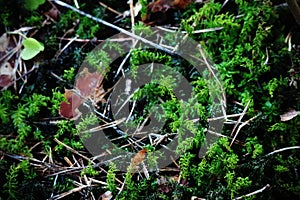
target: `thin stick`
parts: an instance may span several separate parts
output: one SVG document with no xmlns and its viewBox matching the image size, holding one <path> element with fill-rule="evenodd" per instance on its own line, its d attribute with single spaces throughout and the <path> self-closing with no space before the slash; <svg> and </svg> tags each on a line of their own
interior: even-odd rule
<svg viewBox="0 0 300 200">
<path fill-rule="evenodd" d="M 247 104 L 242 113 L 242 114 L 237 121 L 230 135 L 232 137 L 237 127 L 246 113 L 247 110 L 249 106 L 251 100 L 249 100 Z"/>
<path fill-rule="evenodd" d="M 76 36 L 70 40 L 69 41 L 57 54 L 58 55 L 55 55 L 56 60 L 63 52 L 67 47 L 71 45 L 71 43 L 72 43 L 79 37 L 77 36 Z"/>
<path fill-rule="evenodd" d="M 65 147 L 70 151 L 80 156 L 86 160 L 93 164 L 95 164 L 92 160 L 85 156 L 80 153 L 69 146 L 60 141 L 56 138 L 54 138 L 54 141 L 58 143 L 59 144 L 63 145 Z M 104 169 L 99 166 L 98 167 L 107 174 L 108 172 Z M 122 183 L 119 179 L 115 178 L 115 180 L 116 180 L 120 183 Z"/>
<path fill-rule="evenodd" d="M 169 50 L 164 48 L 157 44 L 144 38 L 134 34 L 131 32 L 117 26 L 110 23 L 99 18 L 97 18 L 89 14 L 77 9 L 74 7 L 59 0 L 51 0 L 57 4 L 70 9 L 78 13 L 91 19 L 104 25 L 117 30 L 131 37 L 141 41 L 153 47 L 170 54 L 173 55 L 172 51 Z"/>
<path fill-rule="evenodd" d="M 249 123 L 249 122 L 258 117 L 258 115 L 255 116 L 243 123 L 239 126 L 233 139 L 232 140 L 231 145 L 230 143 L 230 147 L 231 147 L 235 140 L 238 134 L 242 127 L 243 127 Z"/>
<path fill-rule="evenodd" d="M 56 38 L 60 40 L 64 40 L 68 41 L 72 40 L 76 42 L 85 42 L 83 43 L 91 42 L 102 42 L 107 40 L 97 39 L 99 40 L 89 39 L 83 39 L 77 38 L 79 39 L 71 38 L 58 37 Z M 130 38 L 115 38 L 109 40 L 112 42 L 117 42 L 130 41 L 133 39 L 129 37 Z"/>
<path fill-rule="evenodd" d="M 207 130 L 207 132 L 213 135 L 215 135 L 219 137 L 223 137 L 227 138 L 232 139 L 230 138 L 229 137 L 216 132 L 209 130 Z M 233 142 L 242 146 L 244 146 L 244 143 L 238 140 L 234 140 L 236 139 L 232 140 L 235 141 Z"/>
<path fill-rule="evenodd" d="M 58 175 L 56 175 L 53 183 L 53 188 L 56 186 Z M 54 194 L 54 192 L 52 192 L 50 198 L 50 199 L 53 198 Z"/>
<path fill-rule="evenodd" d="M 245 197 L 249 197 L 257 194 L 262 192 L 271 186 L 268 184 L 267 185 L 260 189 L 245 195 L 235 198 L 234 200 L 244 199 Z"/>
<path fill-rule="evenodd" d="M 123 14 L 110 7 L 105 4 L 101 2 L 99 2 L 100 5 L 112 12 L 118 15 L 118 16 L 123 15 Z"/>
<path fill-rule="evenodd" d="M 226 105 L 226 100 L 225 89 L 224 89 L 222 84 L 221 82 L 216 75 L 211 67 L 211 66 L 206 58 L 206 57 L 203 50 L 201 46 L 199 44 L 199 50 L 202 57 L 207 67 L 210 72 L 215 78 L 219 85 L 222 92 L 223 100 L 224 101 L 224 105 Z M 198 59 L 197 57 L 196 59 Z"/>
<path fill-rule="evenodd" d="M 134 34 L 134 30 L 135 18 L 134 20 L 135 15 L 134 11 L 133 0 L 129 0 L 130 9 L 131 23 L 131 29 L 133 34 Z"/>
<path fill-rule="evenodd" d="M 56 195 L 53 197 L 49 199 L 53 200 L 51 199 L 56 200 L 57 200 L 67 196 L 73 193 L 78 192 L 85 188 L 89 187 L 91 187 L 87 185 L 83 185 L 68 191 L 61 194 Z"/>
<path fill-rule="evenodd" d="M 280 149 L 274 151 L 269 153 L 266 155 L 265 156 L 265 157 L 270 156 L 276 153 L 282 152 L 288 150 L 296 149 L 300 149 L 300 146 L 293 146 L 291 147 L 287 147 Z"/>
<path fill-rule="evenodd" d="M 213 28 L 204 29 L 193 31 L 193 34 L 202 33 L 209 32 L 218 31 L 216 30 L 221 30 L 224 28 L 222 27 L 217 27 Z M 188 33 L 185 31 L 180 31 L 183 33 Z"/>
<path fill-rule="evenodd" d="M 54 138 L 54 141 L 58 143 L 59 144 L 63 145 L 65 148 L 74 153 L 78 155 L 88 161 L 91 162 L 91 160 L 87 157 L 83 155 L 69 146 L 60 141 L 56 138 Z"/>
<path fill-rule="evenodd" d="M 123 70 L 123 66 L 124 66 L 126 61 L 127 61 L 131 54 L 133 48 L 135 48 L 135 47 L 138 42 L 139 41 L 135 41 L 132 47 L 125 57 L 122 61 L 117 71 L 115 77 L 114 75 L 114 79 L 118 76 L 121 70 L 122 70 L 123 76 L 125 77 Z"/>
<path fill-rule="evenodd" d="M 238 117 L 242 115 L 242 113 L 238 113 L 240 114 L 234 114 L 228 115 L 217 117 L 207 119 L 207 122 L 213 121 L 221 119 L 226 119 L 230 117 Z"/>
</svg>

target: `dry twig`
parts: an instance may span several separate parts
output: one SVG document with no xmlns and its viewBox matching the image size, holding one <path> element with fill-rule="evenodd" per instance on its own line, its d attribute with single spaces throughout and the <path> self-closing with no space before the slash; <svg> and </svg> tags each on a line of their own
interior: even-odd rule
<svg viewBox="0 0 300 200">
<path fill-rule="evenodd" d="M 249 197 L 257 194 L 262 192 L 271 186 L 268 184 L 267 185 L 260 189 L 245 195 L 235 198 L 234 200 L 244 199 L 245 197 Z"/>
</svg>

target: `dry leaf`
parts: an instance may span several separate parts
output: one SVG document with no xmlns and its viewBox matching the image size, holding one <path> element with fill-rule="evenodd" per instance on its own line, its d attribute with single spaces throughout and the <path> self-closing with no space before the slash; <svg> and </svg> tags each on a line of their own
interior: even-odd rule
<svg viewBox="0 0 300 200">
<path fill-rule="evenodd" d="M 183 9 L 191 3 L 194 1 L 192 0 L 158 0 L 156 1 L 151 3 L 147 6 L 148 10 L 152 12 L 152 13 L 159 12 L 165 12 L 169 9 Z"/>
<path fill-rule="evenodd" d="M 12 80 L 11 76 L 7 75 L 0 75 L 0 87 L 5 87 L 9 85 L 12 81 Z"/>
<path fill-rule="evenodd" d="M 66 102 L 61 102 L 60 107 L 59 114 L 63 117 L 70 119 L 77 119 L 81 114 L 81 113 L 78 109 L 78 108 L 84 101 L 82 98 L 73 92 L 69 90 L 66 89 L 64 95 L 66 99 Z"/>
<path fill-rule="evenodd" d="M 300 112 L 295 110 L 292 110 L 288 111 L 289 112 L 282 114 L 284 115 L 280 115 L 281 121 L 288 121 L 292 119 L 298 115 L 300 114 Z"/>
<path fill-rule="evenodd" d="M 143 149 L 141 150 L 132 158 L 131 163 L 132 172 L 130 173 L 134 173 L 137 170 L 139 165 L 144 161 L 147 151 L 146 149 Z"/>
<path fill-rule="evenodd" d="M 45 13 L 47 15 L 54 20 L 57 21 L 59 20 L 60 13 L 58 9 L 56 7 L 52 7 L 49 11 Z"/>
<path fill-rule="evenodd" d="M 79 75 L 76 81 L 76 82 L 75 86 L 78 91 L 80 91 L 80 94 L 85 97 L 89 97 L 95 95 L 96 91 L 97 91 L 98 87 L 101 87 L 101 84 L 104 78 L 103 76 L 96 72 L 92 73 L 91 74 L 88 70 L 88 68 L 84 68 L 82 72 Z"/>
<path fill-rule="evenodd" d="M 102 196 L 102 198 L 100 199 L 104 200 L 108 200 L 112 199 L 113 195 L 112 195 L 111 191 L 106 191 Z"/>
<path fill-rule="evenodd" d="M 10 63 L 6 62 L 0 67 L 0 87 L 5 87 L 9 85 L 10 84 L 11 84 L 14 74 L 13 69 Z"/>
<path fill-rule="evenodd" d="M 87 68 L 84 68 L 77 78 L 75 86 L 75 88 L 81 96 L 71 91 L 66 89 L 65 92 L 65 97 L 67 101 L 65 102 L 61 102 L 60 107 L 59 114 L 63 117 L 64 117 L 68 119 L 76 119 L 80 116 L 81 112 L 78 109 L 81 104 L 85 102 L 85 98 L 93 98 L 98 100 L 98 98 L 97 97 L 101 95 L 103 91 L 102 82 L 104 78 L 103 75 L 100 74 L 96 72 L 92 73 L 89 72 Z"/>
<path fill-rule="evenodd" d="M 173 0 L 157 0 L 157 1 L 150 3 L 147 7 L 148 11 L 153 12 L 151 13 L 161 12 L 165 12 L 171 8 L 173 7 Z"/>
</svg>

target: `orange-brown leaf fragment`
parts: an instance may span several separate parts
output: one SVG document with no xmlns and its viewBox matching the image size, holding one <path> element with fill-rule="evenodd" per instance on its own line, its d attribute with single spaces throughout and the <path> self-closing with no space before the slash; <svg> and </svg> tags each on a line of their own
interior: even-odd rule
<svg viewBox="0 0 300 200">
<path fill-rule="evenodd" d="M 132 173 L 134 173 L 137 169 L 139 165 L 143 162 L 146 156 L 147 150 L 145 149 L 140 150 L 136 155 L 135 155 L 131 161 Z"/>
<path fill-rule="evenodd" d="M 78 109 L 81 104 L 85 102 L 85 98 L 92 98 L 98 100 L 98 96 L 102 96 L 102 84 L 104 77 L 104 76 L 96 72 L 90 73 L 88 70 L 88 68 L 84 68 L 79 74 L 76 80 L 75 87 L 76 90 L 81 96 L 69 90 L 65 90 L 65 94 L 64 94 L 67 101 L 65 102 L 61 102 L 60 107 L 59 114 L 63 117 L 67 118 L 68 119 L 75 119 L 80 116 L 81 113 Z"/>
<path fill-rule="evenodd" d="M 88 70 L 88 68 L 84 68 L 82 72 L 81 71 L 76 81 L 76 85 L 75 86 L 78 91 L 80 91 L 80 94 L 85 97 L 87 97 L 95 95 L 96 91 L 97 91 L 98 87 L 101 87 L 101 84 L 104 78 L 103 75 L 100 74 L 96 72 L 90 73 Z"/>
<path fill-rule="evenodd" d="M 173 6 L 180 9 L 184 9 L 190 4 L 195 1 L 193 0 L 174 0 L 173 2 Z"/>
<path fill-rule="evenodd" d="M 54 20 L 57 21 L 59 20 L 60 12 L 56 7 L 52 7 L 49 11 L 45 13 L 47 15 Z"/>
<path fill-rule="evenodd" d="M 0 87 L 5 87 L 9 85 L 10 84 L 12 80 L 10 75 L 9 75 L 4 74 L 0 75 Z"/>
<path fill-rule="evenodd" d="M 78 107 L 82 104 L 84 100 L 79 96 L 73 92 L 69 90 L 66 89 L 64 95 L 67 101 L 61 102 L 60 107 L 59 114 L 63 117 L 69 119 L 75 119 L 80 116 L 81 113 L 80 112 L 78 109 Z"/>
</svg>

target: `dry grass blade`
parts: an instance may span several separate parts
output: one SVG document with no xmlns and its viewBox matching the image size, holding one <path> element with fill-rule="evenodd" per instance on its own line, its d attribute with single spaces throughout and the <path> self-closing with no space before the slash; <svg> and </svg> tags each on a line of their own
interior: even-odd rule
<svg viewBox="0 0 300 200">
<path fill-rule="evenodd" d="M 78 187 L 63 193 L 56 195 L 49 199 L 50 200 L 56 200 L 61 199 L 73 193 L 78 192 L 85 188 L 89 187 L 91 186 L 85 185 L 81 186 Z"/>
<path fill-rule="evenodd" d="M 193 34 L 203 33 L 217 31 L 217 30 L 221 30 L 224 28 L 222 27 L 216 27 L 214 28 L 203 29 L 199 30 L 193 31 Z M 182 33 L 188 33 L 186 31 L 182 31 Z"/>
<path fill-rule="evenodd" d="M 108 172 L 104 169 L 102 168 L 94 162 L 94 161 L 83 155 L 69 146 L 60 141 L 56 138 L 54 138 L 54 141 L 57 142 L 57 143 L 62 145 L 70 151 L 78 155 L 89 162 L 90 163 L 91 163 L 95 166 L 99 167 L 101 170 L 102 171 L 106 173 L 107 174 Z M 124 183 L 122 182 L 117 178 L 114 179 L 120 183 Z"/>
<path fill-rule="evenodd" d="M 54 138 L 54 141 L 63 146 L 67 149 L 73 153 L 74 153 L 78 155 L 86 160 L 90 162 L 92 162 L 89 158 L 83 155 L 69 146 L 60 141 L 56 138 Z"/>
<path fill-rule="evenodd" d="M 257 194 L 262 192 L 271 186 L 268 184 L 267 185 L 260 189 L 250 193 L 242 196 L 240 197 L 235 198 L 234 200 L 244 199 L 245 197 L 249 197 Z"/>
<path fill-rule="evenodd" d="M 293 147 L 288 147 L 276 150 L 272 152 L 267 154 L 266 156 L 265 154 L 265 157 L 270 156 L 277 153 L 282 152 L 287 150 L 300 149 L 300 146 L 291 146 Z"/>
<path fill-rule="evenodd" d="M 112 12 L 115 13 L 115 14 L 121 16 L 119 15 L 123 15 L 123 14 L 110 7 L 105 4 L 101 2 L 99 2 L 100 5 Z"/>
<path fill-rule="evenodd" d="M 249 100 L 246 106 L 241 114 L 234 127 L 230 135 L 232 137 L 237 127 L 246 113 L 246 112 L 248 109 L 249 105 L 251 101 L 252 100 Z"/>
<path fill-rule="evenodd" d="M 248 123 L 258 117 L 258 116 L 259 115 L 255 116 L 245 122 L 242 123 L 238 128 L 234 137 L 231 142 L 230 146 L 232 146 L 232 145 L 235 141 L 236 138 L 239 133 L 239 132 L 241 129 L 243 127 L 248 124 L 250 124 Z"/>
<path fill-rule="evenodd" d="M 221 82 L 217 76 L 212 68 L 211 64 L 209 63 L 201 46 L 199 45 L 198 45 L 200 53 L 206 66 L 209 71 L 213 76 L 217 82 L 220 88 L 222 94 L 222 98 L 221 103 L 223 104 L 222 107 L 226 107 L 226 99 L 225 90 Z"/>
</svg>

